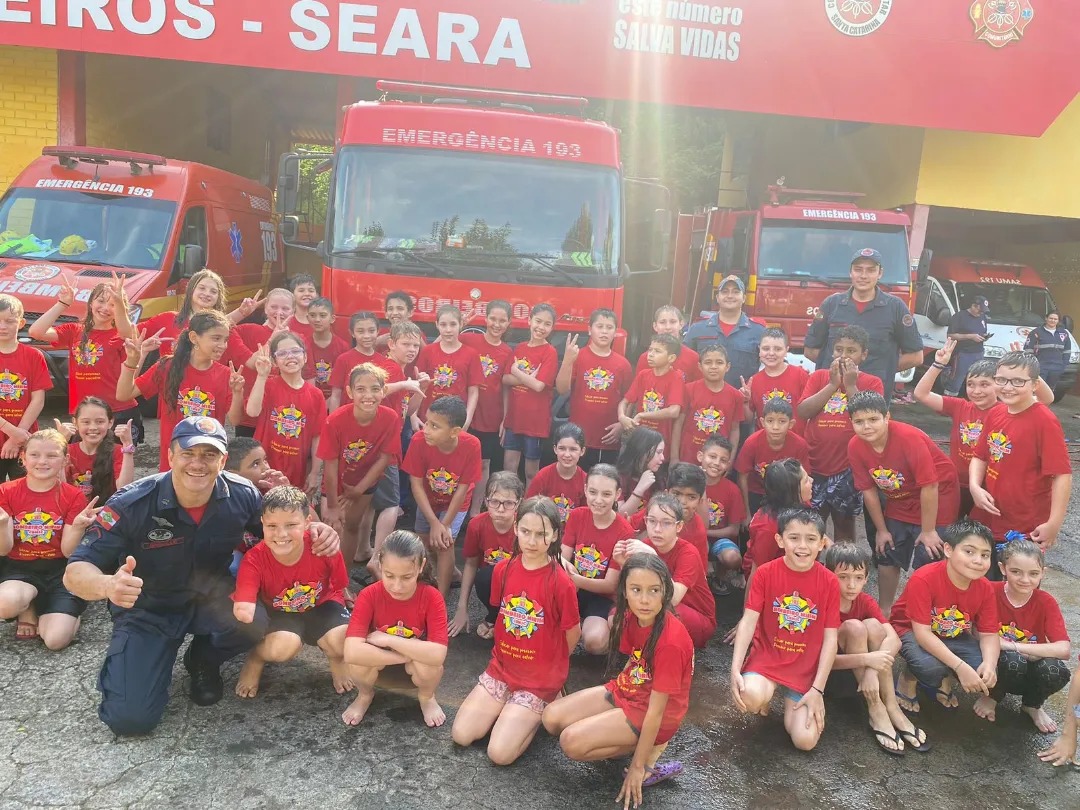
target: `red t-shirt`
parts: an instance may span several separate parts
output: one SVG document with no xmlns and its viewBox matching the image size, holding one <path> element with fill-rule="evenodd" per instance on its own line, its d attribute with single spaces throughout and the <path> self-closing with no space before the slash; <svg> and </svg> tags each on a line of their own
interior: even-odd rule
<svg viewBox="0 0 1080 810">
<path fill-rule="evenodd" d="M 49 370 L 42 352 L 36 348 L 20 343 L 12 353 L 0 353 L 0 416 L 12 423 L 18 425 L 30 403 L 32 393 L 41 390 L 46 391 L 54 388 Z M 39 428 L 36 420 L 28 429 L 31 433 Z M 115 387 L 112 398 L 115 399 Z"/>
<path fill-rule="evenodd" d="M 390 456 L 390 465 L 397 464 L 401 453 L 400 435 L 402 428 L 401 419 L 395 412 L 384 406 L 379 407 L 373 420 L 368 425 L 360 425 L 354 413 L 354 404 L 342 405 L 327 417 L 321 431 L 317 456 L 324 460 L 338 459 L 338 487 L 356 486 L 383 454 Z"/>
<path fill-rule="evenodd" d="M 173 429 L 179 420 L 193 416 L 209 416 L 224 424 L 232 403 L 232 392 L 229 385 L 230 369 L 214 361 L 207 370 L 199 370 L 189 364 L 185 370 L 179 388 L 176 402 L 169 408 L 163 397 L 159 396 L 157 409 L 160 422 L 160 471 L 168 471 L 168 451 Z M 135 379 L 135 385 L 144 397 L 148 398 L 162 394 L 169 369 L 173 361 L 171 357 L 153 365 L 149 370 Z"/>
<path fill-rule="evenodd" d="M 711 391 L 703 379 L 686 385 L 685 405 L 683 410 L 684 418 L 679 459 L 696 464 L 697 455 L 708 438 L 715 435 L 729 437 L 733 429 L 741 422 L 743 414 L 743 399 L 739 389 L 726 384 L 720 392 Z"/>
<path fill-rule="evenodd" d="M 468 346 L 463 344 L 455 351 L 451 353 L 445 351 L 441 343 L 435 342 L 422 347 L 416 362 L 418 372 L 425 372 L 430 376 L 432 381 L 427 391 L 427 395 L 420 407 L 420 418 L 424 419 L 431 403 L 447 396 L 457 396 L 467 403 L 469 387 L 482 385 L 485 380 L 484 372 L 477 352 Z"/>
<path fill-rule="evenodd" d="M 615 706 L 623 710 L 631 724 L 638 729 L 642 728 L 653 690 L 669 696 L 656 740 L 657 745 L 669 741 L 678 729 L 688 709 L 690 688 L 694 669 L 694 649 L 692 640 L 684 625 L 676 616 L 668 614 L 649 661 L 642 655 L 654 628 L 641 626 L 636 616 L 627 610 L 619 643 L 620 652 L 629 656 L 623 670 L 606 684 Z"/>
<path fill-rule="evenodd" d="M 64 527 L 71 524 L 87 504 L 87 499 L 76 486 L 65 483 L 58 483 L 48 491 L 36 492 L 30 489 L 24 477 L 0 484 L 0 507 L 10 516 L 13 535 L 13 545 L 7 559 L 22 561 L 57 560 L 65 559 L 62 549 L 62 535 Z"/>
<path fill-rule="evenodd" d="M 666 553 L 656 552 L 668 567 L 674 581 L 686 586 L 687 590 L 680 604 L 701 614 L 715 622 L 715 599 L 707 581 L 706 570 L 696 549 L 687 540 L 677 539 L 673 547 Z M 652 546 L 651 542 L 646 538 L 646 543 Z"/>
<path fill-rule="evenodd" d="M 365 363 L 371 363 L 385 369 L 390 362 L 388 357 L 374 352 L 370 355 L 362 353 L 358 348 L 349 348 L 344 350 L 337 362 L 332 364 L 329 379 L 329 385 L 331 389 L 346 389 L 352 370 L 358 365 Z M 305 377 L 309 376 L 305 372 Z"/>
<path fill-rule="evenodd" d="M 331 334 L 331 338 L 327 346 L 319 346 L 315 341 L 313 336 L 305 340 L 306 354 L 306 361 L 303 371 L 303 377 L 313 382 L 325 398 L 330 396 L 332 389 L 331 380 L 334 368 L 339 363 L 339 358 L 344 358 L 350 351 L 349 344 L 344 340 L 336 335 Z M 345 373 L 350 373 L 353 367 L 347 367 Z"/>
<path fill-rule="evenodd" d="M 969 485 L 969 472 L 970 462 L 974 455 L 974 450 L 982 433 L 985 416 L 993 409 L 1006 407 L 999 403 L 986 410 L 981 409 L 968 400 L 957 397 L 942 396 L 942 412 L 951 417 L 952 423 L 950 438 L 950 455 L 958 474 L 958 483 L 961 488 L 967 489 Z"/>
<path fill-rule="evenodd" d="M 410 598 L 403 600 L 394 598 L 380 581 L 363 589 L 356 600 L 347 632 L 347 637 L 366 638 L 371 632 L 378 631 L 397 636 L 427 641 L 447 646 L 449 642 L 447 616 L 445 602 L 437 588 L 422 582 L 418 583 L 416 591 Z"/>
<path fill-rule="evenodd" d="M 279 376 L 271 376 L 266 379 L 262 411 L 257 419 L 255 438 L 264 447 L 270 467 L 283 473 L 294 486 L 304 489 L 311 464 L 311 449 L 314 439 L 320 435 L 327 417 L 325 400 L 321 392 L 311 382 L 304 382 L 301 388 L 295 389 Z"/>
<path fill-rule="evenodd" d="M 1027 603 L 1019 607 L 1013 606 L 1005 592 L 1006 582 L 1001 581 L 991 583 L 996 599 L 1000 637 L 1019 643 L 1052 643 L 1070 640 L 1060 607 L 1056 599 L 1049 593 L 1040 589 L 1033 592 Z"/>
<path fill-rule="evenodd" d="M 559 510 L 560 519 L 565 523 L 572 509 L 585 505 L 586 472 L 577 466 L 573 475 L 569 480 L 562 478 L 557 469 L 557 464 L 551 464 L 541 469 L 533 479 L 526 493 L 526 497 L 541 495 L 552 499 Z"/>
<path fill-rule="evenodd" d="M 984 578 L 971 581 L 967 589 L 963 590 L 954 585 L 947 573 L 948 560 L 943 560 L 926 565 L 914 571 L 892 609 L 890 621 L 897 633 L 901 636 L 910 631 L 913 623 L 929 625 L 933 633 L 944 639 L 956 638 L 965 632 L 996 633 L 1000 630 L 995 593 L 992 584 Z"/>
<path fill-rule="evenodd" d="M 647 368 L 637 375 L 624 397 L 633 407 L 635 413 L 647 414 L 675 405 L 684 406 L 686 401 L 685 386 L 679 374 L 672 371 L 658 377 L 652 369 Z M 674 420 L 669 419 L 654 421 L 643 418 L 640 424 L 658 431 L 663 437 L 666 445 L 670 445 Z"/>
<path fill-rule="evenodd" d="M 176 341 L 182 332 L 190 327 L 190 318 L 182 323 L 176 323 L 177 312 L 163 312 L 135 325 L 137 332 L 145 331 L 147 338 L 152 336 L 161 329 L 161 356 L 171 355 L 175 353 Z M 236 326 L 231 326 L 226 350 L 218 362 L 227 368 L 231 361 L 238 369 L 245 364 L 254 350 L 248 347 Z"/>
<path fill-rule="evenodd" d="M 610 559 L 616 543 L 635 536 L 637 532 L 627 520 L 617 513 L 613 522 L 606 529 L 598 529 L 595 524 L 594 517 L 590 508 L 585 505 L 572 510 L 565 522 L 561 539 L 561 544 L 573 549 L 572 561 L 579 575 L 591 579 L 603 579 L 610 565 L 618 565 Z"/>
<path fill-rule="evenodd" d="M 294 314 L 287 323 L 289 331 L 303 339 L 305 343 L 312 337 L 313 329 L 310 323 L 302 323 L 296 319 Z"/>
<path fill-rule="evenodd" d="M 1005 408 L 992 408 L 985 418 L 983 430 L 976 446 L 974 455 L 988 464 L 983 486 L 994 498 L 1001 515 L 993 516 L 976 508 L 971 517 L 988 525 L 996 537 L 1000 538 L 1011 529 L 1027 534 L 1048 519 L 1053 475 L 1071 474 L 1072 470 L 1061 424 L 1050 409 L 1038 402 L 1020 413 L 1012 414 Z"/>
<path fill-rule="evenodd" d="M 453 451 L 446 453 L 426 442 L 424 434 L 421 430 L 413 438 L 401 466 L 403 472 L 423 480 L 425 492 L 432 508 L 438 515 L 448 508 L 458 487 L 463 485 L 468 487 L 466 496 L 460 507 L 460 511 L 468 511 L 475 486 L 481 475 L 482 463 L 480 442 L 474 435 L 463 432 L 458 433 L 458 445 Z"/>
<path fill-rule="evenodd" d="M 512 362 L 528 374 L 535 370 L 535 378 L 546 385 L 542 392 L 536 392 L 523 385 L 513 385 L 510 390 L 505 417 L 505 427 L 516 434 L 547 439 L 550 433 L 552 399 L 559 363 L 556 350 L 548 342 L 538 346 L 529 346 L 525 341 L 515 348 Z"/>
<path fill-rule="evenodd" d="M 233 331 L 238 335 L 248 349 L 253 352 L 257 351 L 260 346 L 268 344 L 273 334 L 273 329 L 265 324 L 247 323 L 242 323 L 233 327 Z"/>
<path fill-rule="evenodd" d="M 764 485 L 763 481 L 767 467 L 775 461 L 790 458 L 796 458 L 809 473 L 810 467 L 810 459 L 809 448 L 805 440 L 790 430 L 786 434 L 783 446 L 778 450 L 771 447 L 764 430 L 759 430 L 748 437 L 739 451 L 734 464 L 736 471 L 747 475 L 748 491 L 758 494 L 764 494 Z"/>
<path fill-rule="evenodd" d="M 343 592 L 348 587 L 349 579 L 344 560 L 340 552 L 330 556 L 317 556 L 312 552 L 310 534 L 305 532 L 301 556 L 294 565 L 286 565 L 277 560 L 265 542 L 260 542 L 245 553 L 238 569 L 233 601 L 247 603 L 261 601 L 271 610 L 288 613 L 302 613 L 326 602 L 334 601 L 344 605 Z"/>
<path fill-rule="evenodd" d="M 707 501 L 708 517 L 708 530 L 717 530 L 726 528 L 731 525 L 744 522 L 747 518 L 745 504 L 741 491 L 738 486 L 728 478 L 724 477 L 714 484 L 707 485 L 705 496 Z"/>
<path fill-rule="evenodd" d="M 627 359 L 613 350 L 608 356 L 601 356 L 594 353 L 590 346 L 586 344 L 580 351 L 574 363 L 569 404 L 569 419 L 583 429 L 586 439 L 586 447 L 596 449 L 611 449 L 613 445 L 603 445 L 602 440 L 609 426 L 617 422 L 618 405 L 633 381 L 634 375 Z"/>
<path fill-rule="evenodd" d="M 469 522 L 463 546 L 463 558 L 479 558 L 482 565 L 493 566 L 499 562 L 508 559 L 512 556 L 516 536 L 513 525 L 506 533 L 499 533 L 491 521 L 490 513 L 484 512 Z"/>
<path fill-rule="evenodd" d="M 778 531 L 778 524 L 776 519 L 763 509 L 759 509 L 752 518 L 748 528 L 749 536 L 746 553 L 743 560 L 743 569 L 744 575 L 749 575 L 755 564 L 759 569 L 765 564 L 783 556 L 783 552 L 775 538 Z"/>
<path fill-rule="evenodd" d="M 776 559 L 759 568 L 752 579 L 745 603 L 745 608 L 760 614 L 742 672 L 755 672 L 800 694 L 809 691 L 817 671 L 826 629 L 839 629 L 839 584 L 835 574 L 816 562 L 807 572 L 797 572 L 788 567 L 785 559 Z"/>
<path fill-rule="evenodd" d="M 68 457 L 65 474 L 66 481 L 79 489 L 88 500 L 92 494 L 92 475 L 96 454 L 92 456 L 85 453 L 82 449 L 80 443 L 76 442 L 68 446 Z M 123 456 L 120 444 L 116 443 L 113 448 L 113 476 L 114 482 L 120 476 L 123 460 Z"/>
<path fill-rule="evenodd" d="M 848 455 L 855 487 L 862 491 L 878 489 L 886 496 L 885 517 L 916 525 L 921 524 L 921 487 L 938 483 L 938 508 L 935 526 L 944 526 L 955 522 L 959 508 L 959 491 L 954 464 L 922 430 L 908 424 L 891 419 L 884 451 L 879 454 L 864 440 L 854 436 L 849 442 Z"/>
<path fill-rule="evenodd" d="M 415 395 L 413 391 L 402 388 L 385 396 L 382 404 L 398 413 L 402 418 L 403 422 L 408 416 L 409 407 L 413 396 Z M 411 379 L 403 368 L 398 363 L 387 357 L 379 356 L 378 364 L 387 372 L 387 385 L 402 382 Z"/>
<path fill-rule="evenodd" d="M 514 355 L 514 348 L 504 342 L 496 346 L 491 345 L 482 333 L 462 333 L 459 339 L 478 354 L 483 375 L 476 409 L 470 429 L 480 432 L 494 433 L 498 431 L 503 421 L 503 390 L 502 377 L 507 372 Z"/>
<path fill-rule="evenodd" d="M 841 608 L 840 615 L 840 622 L 851 620 L 862 621 L 869 619 L 874 619 L 883 624 L 889 623 L 882 612 L 878 603 L 875 599 L 865 592 L 860 592 L 853 601 L 849 610 L 845 613 Z"/>
<path fill-rule="evenodd" d="M 854 434 L 847 408 L 848 398 L 845 389 L 840 389 L 827 401 L 820 412 L 805 422 L 803 433 L 809 447 L 811 468 L 810 472 L 815 475 L 833 476 L 849 468 L 847 455 L 848 444 Z M 830 383 L 830 369 L 820 369 L 811 374 L 799 399 L 800 402 L 822 390 Z M 859 391 L 873 391 L 885 395 L 880 378 L 859 371 L 857 385 Z"/>
<path fill-rule="evenodd" d="M 553 563 L 534 570 L 526 570 L 519 557 L 496 564 L 492 574 L 490 604 L 499 608 L 492 655 L 487 671 L 491 677 L 509 684 L 511 691 L 526 690 L 545 700 L 552 700 L 565 683 L 569 669 L 570 651 L 565 634 L 580 623 L 576 590 L 568 575 L 561 567 Z"/>
<path fill-rule="evenodd" d="M 770 376 L 763 370 L 756 372 L 749 380 L 751 395 L 749 405 L 756 419 L 762 418 L 764 405 L 773 399 L 782 399 L 791 404 L 793 411 L 796 409 L 803 391 L 810 376 L 809 372 L 800 366 L 789 364 L 783 372 L 776 376 Z"/>
<path fill-rule="evenodd" d="M 90 395 L 106 401 L 115 412 L 136 406 L 135 399 L 122 403 L 117 400 L 116 394 L 121 364 L 127 360 L 123 342 L 115 328 L 91 330 L 84 349 L 81 344 L 84 329 L 81 323 L 64 323 L 53 326 L 58 338 L 50 345 L 68 348 L 69 356 L 68 380 L 69 388 L 69 412 L 73 414 L 77 404 Z"/>
<path fill-rule="evenodd" d="M 700 555 L 707 570 L 709 562 L 708 556 L 709 550 L 709 542 L 704 520 L 695 512 L 691 517 L 685 520 L 683 528 L 678 534 L 678 538 L 690 544 Z M 639 534 L 646 529 L 646 508 L 643 508 L 629 518 L 630 526 Z"/>
<path fill-rule="evenodd" d="M 690 383 L 700 379 L 701 375 L 698 352 L 688 346 L 683 345 L 678 356 L 672 366 L 680 375 L 685 383 Z M 649 368 L 647 361 L 647 351 L 639 355 L 634 371 L 636 375 Z"/>
</svg>

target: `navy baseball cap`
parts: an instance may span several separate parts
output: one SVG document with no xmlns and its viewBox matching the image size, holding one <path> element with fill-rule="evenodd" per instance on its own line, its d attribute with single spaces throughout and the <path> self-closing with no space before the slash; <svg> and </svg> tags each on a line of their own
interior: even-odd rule
<svg viewBox="0 0 1080 810">
<path fill-rule="evenodd" d="M 739 276 L 731 274 L 723 278 L 717 289 L 718 291 L 728 284 L 735 284 L 740 292 L 745 292 L 745 283 Z"/>
<path fill-rule="evenodd" d="M 990 308 L 990 304 L 987 298 L 983 296 L 977 296 L 971 301 L 972 305 L 978 305 L 984 310 L 988 312 Z"/>
<path fill-rule="evenodd" d="M 211 417 L 199 416 L 185 418 L 176 424 L 172 432 L 171 440 L 177 442 L 181 449 L 189 449 L 197 445 L 207 445 L 213 447 L 223 454 L 227 454 L 227 435 L 221 423 Z"/>
<path fill-rule="evenodd" d="M 855 252 L 851 260 L 852 264 L 860 260 L 870 260 L 876 262 L 879 266 L 883 266 L 883 259 L 882 255 L 878 250 L 871 248 L 864 248 Z"/>
</svg>

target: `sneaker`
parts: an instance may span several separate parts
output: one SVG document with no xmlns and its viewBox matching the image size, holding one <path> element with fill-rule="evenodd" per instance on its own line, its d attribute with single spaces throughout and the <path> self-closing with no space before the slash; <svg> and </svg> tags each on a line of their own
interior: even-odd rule
<svg viewBox="0 0 1080 810">
<path fill-rule="evenodd" d="M 210 706 L 215 704 L 223 698 L 224 686 L 219 667 L 202 660 L 196 660 L 192 654 L 194 642 L 188 648 L 184 654 L 183 663 L 191 678 L 190 695 L 192 702 L 200 706 Z"/>
</svg>

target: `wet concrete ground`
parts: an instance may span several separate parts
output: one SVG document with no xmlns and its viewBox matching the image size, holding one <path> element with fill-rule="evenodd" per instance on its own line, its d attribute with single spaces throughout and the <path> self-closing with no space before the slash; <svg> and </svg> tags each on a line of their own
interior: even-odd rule
<svg viewBox="0 0 1080 810">
<path fill-rule="evenodd" d="M 197 708 L 186 699 L 187 675 L 178 664 L 169 709 L 160 728 L 147 739 L 117 739 L 96 719 L 96 677 L 111 630 L 102 605 L 89 608 L 76 644 L 61 653 L 49 653 L 38 643 L 14 642 L 12 624 L 0 627 L 0 809 L 33 807 L 82 808 L 380 808 L 481 808 L 485 810 L 613 807 L 624 762 L 580 765 L 564 759 L 555 741 L 541 733 L 517 765 L 499 770 L 488 762 L 482 749 L 458 750 L 450 741 L 449 728 L 425 729 L 414 697 L 404 682 L 388 683 L 360 728 L 345 728 L 338 717 L 349 700 L 334 694 L 322 654 L 308 648 L 294 663 L 268 666 L 259 698 L 244 702 L 231 693 L 240 661 L 226 666 L 227 696 L 217 707 Z M 890 758 L 873 745 L 860 699 L 829 699 L 826 732 L 816 752 L 796 753 L 783 731 L 778 703 L 769 719 L 739 716 L 729 696 L 730 649 L 716 641 L 697 656 L 691 712 L 667 754 L 686 763 L 687 773 L 646 793 L 646 808 L 1075 808 L 1080 806 L 1080 775 L 1041 764 L 1034 755 L 1053 738 L 1038 733 L 1010 697 L 999 708 L 996 724 L 975 718 L 968 698 L 954 714 L 927 703 L 920 720 L 935 748 L 929 753 Z M 1045 587 L 1061 601 L 1069 627 L 1080 639 L 1080 496 L 1075 498 L 1060 544 L 1051 554 Z M 472 635 L 452 642 L 439 698 L 451 717 L 486 663 L 491 645 Z M 602 682 L 602 662 L 576 655 L 569 685 L 573 690 Z M 920 424 L 938 439 L 947 438 L 947 422 L 906 406 L 894 416 Z M 1070 419 L 1080 403 L 1072 399 L 1057 408 L 1072 441 L 1080 440 L 1080 420 Z M 721 634 L 738 620 L 738 600 L 728 599 L 719 606 Z M 156 435 L 138 456 L 142 471 L 156 462 Z M 1065 693 L 1051 698 L 1048 711 L 1061 722 Z"/>
</svg>

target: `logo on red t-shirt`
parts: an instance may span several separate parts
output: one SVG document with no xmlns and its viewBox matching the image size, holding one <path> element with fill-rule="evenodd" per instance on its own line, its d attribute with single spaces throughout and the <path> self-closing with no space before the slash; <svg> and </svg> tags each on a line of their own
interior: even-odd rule
<svg viewBox="0 0 1080 810">
<path fill-rule="evenodd" d="M 315 382 L 319 385 L 324 385 L 329 381 L 332 371 L 332 364 L 324 360 L 319 360 L 315 362 Z"/>
<path fill-rule="evenodd" d="M 9 401 L 17 401 L 22 399 L 23 395 L 28 389 L 28 382 L 21 376 L 5 369 L 0 375 L 0 400 Z"/>
<path fill-rule="evenodd" d="M 931 631 L 942 638 L 955 638 L 970 628 L 971 624 L 969 617 L 957 608 L 955 604 L 948 608 L 942 609 L 931 607 Z"/>
<path fill-rule="evenodd" d="M 974 420 L 976 421 L 960 422 L 959 426 L 960 442 L 966 446 L 973 447 L 978 443 L 983 428 L 983 424 L 981 420 Z"/>
<path fill-rule="evenodd" d="M 527 358 L 519 358 L 516 362 L 516 367 L 527 374 L 532 374 L 536 367 L 533 366 Z"/>
<path fill-rule="evenodd" d="M 100 358 L 103 356 L 103 346 L 92 341 L 87 341 L 85 345 L 77 344 L 73 352 L 75 361 L 77 365 L 86 366 L 95 366 Z"/>
<path fill-rule="evenodd" d="M 648 413 L 659 411 L 665 407 L 665 400 L 662 394 L 656 391 L 650 390 L 643 393 L 642 406 L 643 412 Z"/>
<path fill-rule="evenodd" d="M 902 488 L 905 481 L 903 474 L 898 471 L 881 467 L 878 467 L 871 470 L 871 475 L 875 483 L 880 490 L 887 493 L 893 493 L 897 492 Z"/>
<path fill-rule="evenodd" d="M 484 558 L 486 564 L 492 566 L 503 560 L 508 559 L 511 557 L 510 553 L 500 548 L 494 548 L 487 551 Z"/>
<path fill-rule="evenodd" d="M 724 505 L 718 502 L 708 499 L 709 521 L 709 528 L 716 528 L 721 527 L 725 521 L 726 515 L 726 511 Z"/>
<path fill-rule="evenodd" d="M 480 357 L 482 371 L 485 379 L 499 372 L 499 365 L 492 357 L 482 354 Z"/>
<path fill-rule="evenodd" d="M 790 393 L 784 390 L 775 388 L 762 395 L 762 404 L 764 405 L 770 401 L 779 399 L 791 403 L 792 399 Z"/>
<path fill-rule="evenodd" d="M 296 582 L 291 586 L 286 588 L 271 600 L 273 609 L 288 613 L 302 613 L 314 607 L 323 589 L 323 585 L 320 581 L 313 584 Z"/>
<path fill-rule="evenodd" d="M 592 579 L 597 578 L 607 570 L 608 560 L 600 551 L 593 546 L 582 546 L 576 549 L 574 559 L 575 568 L 580 576 Z"/>
<path fill-rule="evenodd" d="M 561 495 L 559 495 L 552 498 L 553 502 L 557 506 L 560 518 L 565 523 L 573 506 L 569 499 Z"/>
<path fill-rule="evenodd" d="M 212 394 L 203 391 L 197 386 L 191 389 L 183 389 L 178 393 L 177 406 L 182 418 L 195 417 L 209 417 L 214 415 L 215 398 Z"/>
<path fill-rule="evenodd" d="M 386 634 L 402 638 L 421 638 L 423 634 L 419 629 L 405 626 L 403 622 L 399 620 L 395 625 L 389 625 L 378 628 Z"/>
<path fill-rule="evenodd" d="M 444 468 L 436 470 L 428 470 L 427 479 L 432 492 L 439 495 L 443 495 L 452 496 L 456 490 L 459 476 L 453 473 L 448 471 Z"/>
<path fill-rule="evenodd" d="M 1037 636 L 1029 633 L 1017 627 L 1014 622 L 1010 622 L 1009 625 L 1000 625 L 999 635 L 1004 639 L 1019 643 L 1038 643 Z"/>
<path fill-rule="evenodd" d="M 616 684 L 619 689 L 625 691 L 634 691 L 651 679 L 651 675 L 642 656 L 642 649 L 634 649 L 628 659 L 624 668 L 619 674 L 616 680 Z"/>
<path fill-rule="evenodd" d="M 1000 431 L 996 431 L 991 433 L 988 439 L 988 451 L 992 460 L 996 462 L 1000 462 L 1004 456 L 1011 454 L 1012 450 L 1012 446 L 1011 441 L 1007 435 Z"/>
<path fill-rule="evenodd" d="M 599 367 L 587 370 L 584 374 L 583 379 L 587 388 L 592 391 L 607 391 L 614 382 L 614 374 L 605 368 Z"/>
<path fill-rule="evenodd" d="M 80 489 L 84 496 L 89 497 L 92 491 L 92 471 L 87 471 L 73 476 L 71 483 Z"/>
<path fill-rule="evenodd" d="M 524 591 L 518 596 L 504 597 L 499 612 L 503 620 L 504 629 L 516 638 L 531 638 L 536 631 L 544 625 L 544 608 L 527 596 Z"/>
<path fill-rule="evenodd" d="M 276 433 L 281 436 L 294 439 L 299 438 L 306 424 L 306 418 L 302 411 L 291 405 L 280 409 L 276 408 L 271 410 L 270 420 L 274 427 Z"/>
<path fill-rule="evenodd" d="M 446 364 L 443 364 L 434 369 L 433 384 L 439 388 L 450 388 L 457 382 L 459 375 L 456 369 Z"/>
<path fill-rule="evenodd" d="M 372 447 L 372 444 L 362 439 L 358 439 L 348 444 L 343 448 L 342 455 L 345 462 L 351 464 L 357 463 L 365 457 Z"/>
<path fill-rule="evenodd" d="M 777 615 L 779 628 L 793 632 L 805 632 L 818 617 L 818 608 L 814 603 L 801 596 L 795 591 L 790 595 L 786 595 L 774 599 L 772 609 Z"/>
<path fill-rule="evenodd" d="M 761 478 L 764 479 L 767 469 L 769 465 L 769 462 L 761 462 L 757 464 L 755 468 Z"/>
<path fill-rule="evenodd" d="M 840 391 L 836 391 L 830 398 L 823 407 L 823 413 L 832 415 L 839 414 L 847 413 L 847 401 L 846 394 Z"/>
<path fill-rule="evenodd" d="M 711 434 L 722 428 L 726 420 L 723 413 L 710 406 L 697 410 L 694 415 L 695 424 L 698 430 L 705 433 Z"/>
<path fill-rule="evenodd" d="M 31 511 L 18 514 L 15 519 L 15 537 L 20 542 L 36 545 L 41 545 L 51 543 L 56 531 L 63 529 L 63 520 L 54 517 L 47 512 L 42 511 L 40 507 Z"/>
</svg>

